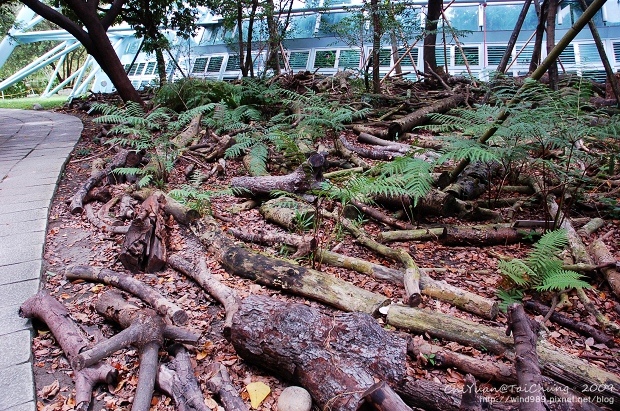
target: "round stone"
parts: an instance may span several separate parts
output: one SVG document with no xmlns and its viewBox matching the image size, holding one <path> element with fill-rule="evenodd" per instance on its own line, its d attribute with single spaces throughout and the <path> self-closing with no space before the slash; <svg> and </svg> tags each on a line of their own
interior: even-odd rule
<svg viewBox="0 0 620 411">
<path fill-rule="evenodd" d="M 284 389 L 279 397 L 277 404 L 277 411 L 310 411 L 312 406 L 312 399 L 308 391 L 301 387 L 296 386 L 292 386 Z"/>
</svg>

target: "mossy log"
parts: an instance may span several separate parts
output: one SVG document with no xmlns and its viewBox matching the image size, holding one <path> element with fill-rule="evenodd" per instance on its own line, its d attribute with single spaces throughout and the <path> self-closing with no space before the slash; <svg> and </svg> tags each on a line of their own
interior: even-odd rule
<svg viewBox="0 0 620 411">
<path fill-rule="evenodd" d="M 420 268 L 421 275 L 420 280 L 421 293 L 429 296 L 449 303 L 464 311 L 470 312 L 486 319 L 494 319 L 498 313 L 499 309 L 496 301 L 481 296 L 451 285 L 444 281 L 432 279 L 427 272 L 433 269 Z M 317 262 L 350 269 L 369 275 L 377 279 L 389 281 L 395 284 L 399 285 L 403 284 L 403 272 L 364 260 L 339 254 L 323 249 L 317 249 L 315 259 Z"/>
<path fill-rule="evenodd" d="M 289 197 L 278 197 L 264 202 L 260 207 L 260 212 L 267 221 L 274 223 L 289 230 L 296 230 L 301 222 L 310 220 L 314 218 L 316 211 L 314 207 L 309 204 L 297 201 Z"/>
<path fill-rule="evenodd" d="M 299 266 L 288 261 L 258 254 L 242 247 L 237 246 L 223 234 L 217 222 L 212 217 L 205 217 L 191 225 L 194 233 L 205 247 L 214 253 L 223 266 L 230 272 L 271 287 L 310 298 L 324 303 L 345 311 L 358 311 L 376 315 L 379 309 L 384 306 L 390 304 L 390 299 L 355 286 L 345 281 L 319 271 Z"/>
<path fill-rule="evenodd" d="M 421 274 L 418 267 L 412 257 L 406 250 L 399 248 L 391 248 L 379 243 L 366 234 L 364 230 L 356 226 L 348 219 L 341 216 L 339 217 L 332 213 L 323 210 L 322 214 L 327 217 L 339 221 L 355 238 L 357 242 L 382 255 L 400 262 L 404 266 L 403 281 L 405 292 L 404 299 L 405 303 L 411 306 L 416 306 L 421 302 L 420 279 Z"/>
<path fill-rule="evenodd" d="M 404 230 L 383 231 L 379 233 L 377 237 L 380 242 L 409 241 L 420 241 L 437 240 L 444 235 L 446 230 L 445 227 L 436 227 L 434 228 L 428 228 Z"/>
<path fill-rule="evenodd" d="M 433 337 L 456 342 L 493 353 L 499 355 L 503 355 L 514 358 L 513 341 L 500 329 L 487 326 L 451 316 L 426 310 L 398 305 L 391 305 L 385 321 L 391 325 L 418 334 L 427 333 Z M 542 340 L 537 343 L 537 352 L 543 374 L 568 385 L 579 391 L 588 390 L 589 387 L 600 387 L 598 394 L 616 402 L 620 401 L 620 377 L 616 375 L 589 364 L 578 358 L 568 355 Z"/>
<path fill-rule="evenodd" d="M 371 316 L 361 313 L 338 313 L 326 315 L 304 304 L 284 303 L 262 296 L 251 296 L 244 299 L 239 310 L 233 318 L 231 341 L 238 355 L 248 362 L 266 369 L 284 379 L 295 382 L 309 391 L 313 399 L 319 407 L 336 411 L 356 410 L 362 394 L 378 380 L 386 381 L 389 385 L 397 385 L 405 378 L 406 366 L 406 340 L 382 328 Z"/>
</svg>

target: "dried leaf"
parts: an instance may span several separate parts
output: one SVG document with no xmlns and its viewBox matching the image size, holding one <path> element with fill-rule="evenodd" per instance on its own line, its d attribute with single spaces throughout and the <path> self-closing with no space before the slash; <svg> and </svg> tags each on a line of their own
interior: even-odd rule
<svg viewBox="0 0 620 411">
<path fill-rule="evenodd" d="M 266 397 L 270 394 L 271 390 L 269 386 L 262 382 L 258 381 L 259 382 L 253 382 L 247 385 L 246 389 L 249 395 L 252 408 L 257 409 L 261 404 Z"/>
<path fill-rule="evenodd" d="M 52 398 L 58 393 L 60 389 L 58 380 L 55 380 L 55 381 L 48 385 L 43 387 L 38 393 L 38 396 L 45 399 L 48 399 Z"/>
</svg>

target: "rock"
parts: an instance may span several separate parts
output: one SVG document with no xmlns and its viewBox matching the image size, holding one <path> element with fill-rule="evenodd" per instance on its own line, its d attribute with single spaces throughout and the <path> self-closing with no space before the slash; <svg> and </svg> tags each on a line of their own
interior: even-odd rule
<svg viewBox="0 0 620 411">
<path fill-rule="evenodd" d="M 43 106 L 41 104 L 37 103 L 36 103 L 34 104 L 33 105 L 33 110 L 43 110 Z"/>
<path fill-rule="evenodd" d="M 277 411 L 310 411 L 312 404 L 312 399 L 308 391 L 301 387 L 295 386 L 291 386 L 284 389 L 278 399 L 277 406 Z"/>
</svg>

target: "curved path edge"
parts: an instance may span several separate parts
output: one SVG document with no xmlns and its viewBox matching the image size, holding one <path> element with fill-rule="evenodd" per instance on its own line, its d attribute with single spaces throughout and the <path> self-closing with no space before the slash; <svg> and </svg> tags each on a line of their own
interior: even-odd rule
<svg viewBox="0 0 620 411">
<path fill-rule="evenodd" d="M 28 298 L 39 290 L 43 264 L 43 255 L 48 217 L 52 198 L 69 156 L 79 139 L 83 126 L 79 118 L 53 112 L 0 109 L 0 410 L 23 411 L 37 411 L 31 348 L 33 331 L 30 321 L 20 318 L 18 314 L 19 306 Z"/>
</svg>

